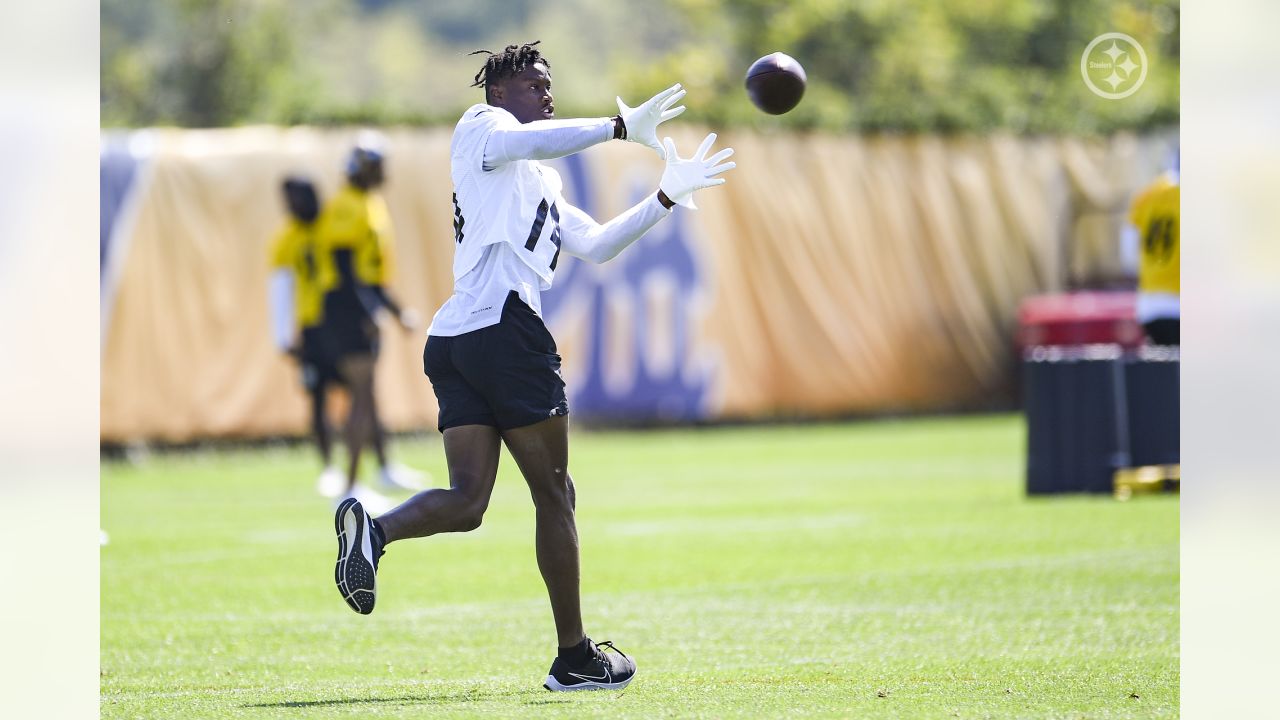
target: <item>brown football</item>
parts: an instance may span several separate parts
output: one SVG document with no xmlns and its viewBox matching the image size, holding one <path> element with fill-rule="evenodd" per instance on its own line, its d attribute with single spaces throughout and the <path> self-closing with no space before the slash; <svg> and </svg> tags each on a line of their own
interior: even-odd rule
<svg viewBox="0 0 1280 720">
<path fill-rule="evenodd" d="M 760 58 L 751 65 L 746 75 L 745 84 L 750 99 L 755 106 L 766 113 L 777 115 L 788 112 L 800 102 L 805 90 L 807 79 L 803 67 L 793 58 L 781 52 L 776 52 Z"/>
</svg>

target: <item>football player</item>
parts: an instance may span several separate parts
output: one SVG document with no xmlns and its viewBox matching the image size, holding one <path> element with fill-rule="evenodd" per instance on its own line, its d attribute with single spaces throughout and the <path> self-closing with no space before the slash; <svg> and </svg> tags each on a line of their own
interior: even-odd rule
<svg viewBox="0 0 1280 720">
<path fill-rule="evenodd" d="M 1139 256 L 1138 269 L 1137 319 L 1154 345 L 1180 346 L 1180 193 L 1178 161 L 1176 154 L 1172 168 L 1157 178 L 1136 197 L 1130 208 L 1129 221 L 1137 230 Z"/>
<path fill-rule="evenodd" d="M 684 91 L 678 83 L 632 109 L 618 99 L 618 115 L 586 119 L 556 120 L 550 64 L 534 42 L 489 53 L 473 85 L 484 88 L 485 101 L 467 109 L 455 128 L 451 145 L 454 223 L 454 293 L 433 317 L 424 353 L 424 367 L 440 405 L 439 421 L 450 477 L 450 488 L 425 490 L 375 520 L 353 499 L 337 510 L 339 590 L 353 609 L 366 614 L 374 609 L 376 566 L 386 544 L 446 532 L 465 532 L 479 527 L 494 486 L 501 444 L 505 444 L 526 480 L 535 506 L 537 561 L 550 597 L 558 651 L 543 685 L 549 690 L 622 689 L 633 679 L 637 665 L 608 642 L 593 642 L 584 631 L 579 598 L 579 549 L 575 521 L 575 487 L 568 468 L 568 408 L 556 345 L 541 316 L 540 293 L 551 287 L 561 251 L 599 264 L 612 258 L 669 215 L 676 203 L 692 208 L 694 191 L 725 183 L 718 175 L 734 167 L 729 148 L 707 157 L 716 135 L 709 134 L 691 158 L 680 158 L 671 139 L 658 143 L 657 126 L 681 114 Z M 539 161 L 565 156 L 610 140 L 631 141 L 649 148 L 664 158 L 666 166 L 655 192 L 602 225 L 564 200 L 560 175 Z"/>
<path fill-rule="evenodd" d="M 351 403 L 344 433 L 348 454 L 348 470 L 343 487 L 322 489 L 323 494 L 363 497 L 366 505 L 390 507 L 389 501 L 369 488 L 357 486 L 360 455 L 367 443 L 372 445 L 379 463 L 381 484 L 388 489 L 421 490 L 422 474 L 387 459 L 385 433 L 378 415 L 374 385 L 374 369 L 380 345 L 380 332 L 375 318 L 385 308 L 406 330 L 418 327 L 417 313 L 396 303 L 388 289 L 394 270 L 390 217 L 384 201 L 376 191 L 385 181 L 383 148 L 380 136 L 365 133 L 349 154 L 345 172 L 347 182 L 325 206 L 317 222 L 316 239 L 318 262 L 317 283 L 322 293 L 322 320 L 318 335 L 323 351 L 350 393 Z"/>
<path fill-rule="evenodd" d="M 303 384 L 311 401 L 311 427 L 324 466 L 317 485 L 322 493 L 336 496 L 346 484 L 344 474 L 333 464 L 331 430 L 327 417 L 325 402 L 328 386 L 341 381 L 338 372 L 326 356 L 319 338 L 322 303 L 322 295 L 317 282 L 319 259 L 316 252 L 316 223 L 319 213 L 319 199 L 313 181 L 301 176 L 290 176 L 284 180 L 282 187 L 289 220 L 273 241 L 270 252 L 270 293 L 273 336 L 278 347 L 299 362 Z"/>
</svg>

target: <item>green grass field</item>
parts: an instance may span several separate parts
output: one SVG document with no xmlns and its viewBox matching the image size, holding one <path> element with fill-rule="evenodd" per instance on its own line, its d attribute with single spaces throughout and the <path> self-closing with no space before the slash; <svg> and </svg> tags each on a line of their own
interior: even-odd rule
<svg viewBox="0 0 1280 720">
<path fill-rule="evenodd" d="M 333 585 L 332 504 L 312 491 L 318 469 L 310 448 L 157 455 L 140 465 L 103 464 L 103 524 L 112 541 L 101 550 L 101 709 L 103 718 L 557 717 L 1152 718 L 1179 715 L 1179 505 L 1176 497 L 1027 499 L 1022 492 L 1024 426 L 1017 415 L 845 424 L 617 433 L 577 432 L 570 443 L 583 553 L 583 602 L 588 633 L 614 642 L 638 660 L 639 675 L 626 692 L 551 694 L 540 687 L 555 650 L 549 607 L 534 559 L 532 507 L 522 480 L 505 454 L 492 505 L 479 531 L 394 544 L 382 560 L 377 611 L 362 617 L 347 609 Z M 440 443 L 434 438 L 395 445 L 400 459 L 445 478 Z"/>
</svg>

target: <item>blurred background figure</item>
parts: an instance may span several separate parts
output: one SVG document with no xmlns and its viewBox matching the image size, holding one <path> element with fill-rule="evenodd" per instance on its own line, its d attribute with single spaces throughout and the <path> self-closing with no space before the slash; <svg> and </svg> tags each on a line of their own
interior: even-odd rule
<svg viewBox="0 0 1280 720">
<path fill-rule="evenodd" d="M 1175 152 L 1169 168 L 1138 194 L 1130 207 L 1129 221 L 1137 231 L 1138 255 L 1138 287 L 1135 316 L 1152 344 L 1174 346 L 1180 345 L 1180 240 L 1179 225 L 1180 215 L 1179 154 Z"/>
<path fill-rule="evenodd" d="M 303 384 L 311 404 L 311 430 L 321 457 L 323 468 L 317 486 L 322 495 L 336 497 L 347 487 L 347 476 L 333 463 L 331 431 L 326 409 L 327 389 L 334 384 L 341 384 L 341 377 L 320 339 L 323 295 L 318 282 L 318 255 L 316 243 L 316 227 L 320 209 L 318 193 L 312 180 L 299 176 L 289 176 L 283 183 L 282 188 L 290 219 L 273 241 L 270 252 L 270 294 L 272 330 L 276 346 L 299 362 Z"/>
<path fill-rule="evenodd" d="M 424 475 L 387 458 L 385 430 L 377 414 L 373 377 L 379 342 L 376 315 L 385 307 L 408 329 L 417 326 L 414 310 L 401 308 L 386 289 L 391 261 L 389 216 L 380 197 L 372 192 L 384 181 L 382 144 L 376 135 L 364 135 L 350 153 L 346 167 L 346 184 L 323 210 L 313 181 L 295 175 L 284 180 L 283 191 L 290 218 L 272 243 L 270 287 L 272 327 L 276 346 L 297 360 L 310 402 L 310 425 L 323 465 L 316 489 L 325 497 L 346 496 L 356 492 L 360 457 L 365 445 L 372 445 L 379 464 L 379 480 L 384 489 L 411 490 L 420 487 Z M 335 464 L 326 402 L 329 389 L 335 385 L 346 388 L 352 401 L 343 432 L 348 451 L 348 465 L 345 472 Z M 370 489 L 360 488 L 360 498 L 377 506 L 390 505 L 388 500 Z"/>
<path fill-rule="evenodd" d="M 423 474 L 388 459 L 385 430 L 378 414 L 374 388 L 374 372 L 379 346 L 378 313 L 385 308 L 407 331 L 420 325 L 417 312 L 396 302 L 388 288 L 394 269 L 390 216 L 383 199 L 375 192 L 384 182 L 385 141 L 379 134 L 368 132 L 362 133 L 349 154 L 345 169 L 346 183 L 325 206 L 318 220 L 316 241 L 319 252 L 318 283 L 323 294 L 319 340 L 350 395 L 351 403 L 344 433 L 349 458 L 345 487 L 333 487 L 324 476 L 321 491 L 326 496 L 358 497 L 366 506 L 391 508 L 390 501 L 367 488 L 357 488 L 360 456 L 366 444 L 372 445 L 380 467 L 379 479 L 384 489 L 413 490 L 422 488 Z"/>
</svg>

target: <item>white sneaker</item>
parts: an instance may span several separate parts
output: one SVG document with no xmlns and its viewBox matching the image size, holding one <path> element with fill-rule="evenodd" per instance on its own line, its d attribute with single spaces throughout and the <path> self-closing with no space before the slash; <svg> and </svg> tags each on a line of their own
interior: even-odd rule
<svg viewBox="0 0 1280 720">
<path fill-rule="evenodd" d="M 384 489 L 395 490 L 418 491 L 424 488 L 424 482 L 427 478 L 426 474 L 396 462 L 390 462 L 380 470 L 381 483 Z"/>
<path fill-rule="evenodd" d="M 335 466 L 330 465 L 323 470 L 318 479 L 316 488 L 318 493 L 322 496 L 328 498 L 337 498 L 345 493 L 347 486 L 347 480 L 345 474 Z"/>
<path fill-rule="evenodd" d="M 374 515 L 379 515 L 388 511 L 395 507 L 396 503 L 389 498 L 363 485 L 357 485 L 351 492 L 344 495 L 335 505 L 341 505 L 342 501 L 351 498 L 358 500 L 365 510 Z"/>
</svg>

